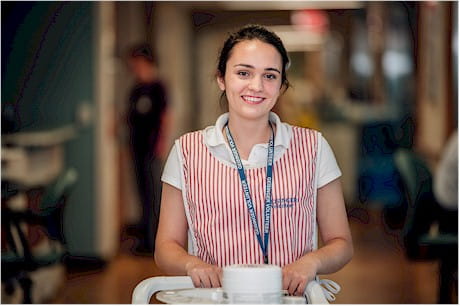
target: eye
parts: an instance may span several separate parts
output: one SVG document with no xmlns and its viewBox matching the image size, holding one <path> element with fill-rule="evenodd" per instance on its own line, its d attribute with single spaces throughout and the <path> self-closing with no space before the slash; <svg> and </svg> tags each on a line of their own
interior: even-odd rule
<svg viewBox="0 0 460 306">
<path fill-rule="evenodd" d="M 277 79 L 277 75 L 273 74 L 266 74 L 265 77 L 266 78 L 270 80 L 275 80 Z"/>
<path fill-rule="evenodd" d="M 247 77 L 249 76 L 249 72 L 247 71 L 237 71 L 237 75 L 243 77 Z"/>
</svg>

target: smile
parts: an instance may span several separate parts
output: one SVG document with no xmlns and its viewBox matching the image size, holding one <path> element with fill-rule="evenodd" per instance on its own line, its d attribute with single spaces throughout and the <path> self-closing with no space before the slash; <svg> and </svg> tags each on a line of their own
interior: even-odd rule
<svg viewBox="0 0 460 306">
<path fill-rule="evenodd" d="M 242 96 L 243 100 L 248 103 L 253 104 L 258 104 L 262 102 L 262 101 L 266 99 L 261 97 L 247 96 Z"/>
</svg>

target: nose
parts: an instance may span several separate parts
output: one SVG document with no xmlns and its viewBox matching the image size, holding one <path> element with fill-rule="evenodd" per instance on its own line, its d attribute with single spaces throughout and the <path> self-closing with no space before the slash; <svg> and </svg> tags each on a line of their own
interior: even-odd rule
<svg viewBox="0 0 460 306">
<path fill-rule="evenodd" d="M 263 90 L 263 82 L 262 77 L 254 76 L 250 81 L 249 85 L 249 89 L 255 91 L 255 92 L 259 92 Z"/>
</svg>

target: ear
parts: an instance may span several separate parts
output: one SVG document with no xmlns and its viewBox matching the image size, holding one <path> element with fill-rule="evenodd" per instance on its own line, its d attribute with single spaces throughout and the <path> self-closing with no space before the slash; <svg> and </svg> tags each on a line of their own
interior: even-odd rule
<svg viewBox="0 0 460 306">
<path fill-rule="evenodd" d="M 223 77 L 219 76 L 216 77 L 216 78 L 219 88 L 223 91 L 225 91 L 225 82 Z"/>
</svg>

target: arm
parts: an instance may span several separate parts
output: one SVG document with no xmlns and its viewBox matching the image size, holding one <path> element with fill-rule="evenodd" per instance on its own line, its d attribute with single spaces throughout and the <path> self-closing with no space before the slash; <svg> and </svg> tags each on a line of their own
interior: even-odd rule
<svg viewBox="0 0 460 306">
<path fill-rule="evenodd" d="M 182 195 L 180 190 L 164 182 L 163 186 L 159 225 L 156 238 L 155 259 L 157 266 L 162 270 L 168 274 L 177 275 L 190 275 L 195 287 L 205 286 L 203 287 L 220 287 L 221 268 L 208 264 L 199 259 L 198 257 L 188 254 L 186 250 L 188 226 L 184 209 Z"/>
<path fill-rule="evenodd" d="M 341 269 L 344 265 L 350 261 L 353 254 L 353 248 L 351 234 L 349 228 L 345 207 L 340 179 L 336 179 L 318 190 L 317 201 L 317 220 L 321 237 L 325 245 L 317 250 L 307 254 L 296 261 L 283 267 L 283 289 L 287 289 L 290 294 L 302 295 L 308 282 L 314 278 L 317 274 L 324 274 L 333 273 Z"/>
</svg>

